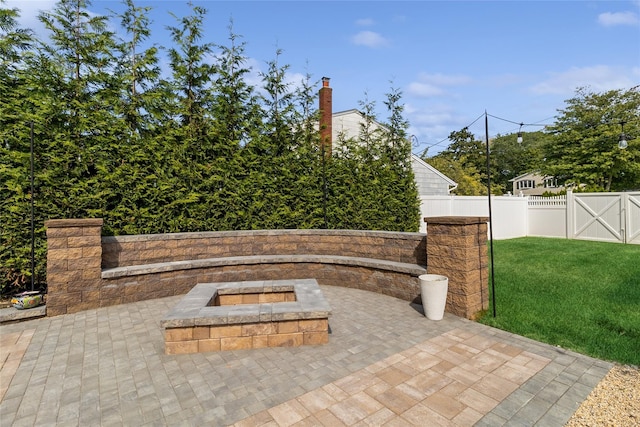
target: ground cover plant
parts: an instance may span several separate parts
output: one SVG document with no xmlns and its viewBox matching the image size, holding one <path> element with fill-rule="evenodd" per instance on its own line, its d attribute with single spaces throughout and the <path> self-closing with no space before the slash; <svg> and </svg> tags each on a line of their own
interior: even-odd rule
<svg viewBox="0 0 640 427">
<path fill-rule="evenodd" d="M 494 257 L 496 300 L 496 318 L 490 309 L 479 322 L 544 342 L 602 359 L 627 364 L 640 365 L 640 246 L 588 241 L 525 237 L 494 242 Z"/>
</svg>

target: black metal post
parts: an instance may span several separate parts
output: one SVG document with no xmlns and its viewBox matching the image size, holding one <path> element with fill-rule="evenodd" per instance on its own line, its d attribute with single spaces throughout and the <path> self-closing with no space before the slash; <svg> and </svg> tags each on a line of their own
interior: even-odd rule
<svg viewBox="0 0 640 427">
<path fill-rule="evenodd" d="M 489 142 L 488 119 L 487 111 L 485 111 L 485 127 L 486 149 L 487 186 L 488 196 L 489 223 L 490 245 L 491 273 L 492 304 L 493 310 L 493 317 L 496 318 L 495 279 L 493 242 L 493 227 L 492 212 L 491 189 L 490 151 Z"/>
<path fill-rule="evenodd" d="M 30 180 L 31 192 L 30 196 L 31 218 L 31 287 L 30 291 L 34 291 L 35 271 L 35 237 L 34 210 L 34 126 L 33 122 L 30 122 Z"/>
</svg>

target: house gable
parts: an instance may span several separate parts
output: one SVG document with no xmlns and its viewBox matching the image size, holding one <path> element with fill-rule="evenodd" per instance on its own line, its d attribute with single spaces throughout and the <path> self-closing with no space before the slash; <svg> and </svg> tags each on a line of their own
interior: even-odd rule
<svg viewBox="0 0 640 427">
<path fill-rule="evenodd" d="M 411 162 L 419 195 L 421 196 L 436 195 L 447 195 L 457 187 L 457 183 L 449 178 L 438 170 L 424 161 L 413 153 L 411 157 Z"/>
</svg>

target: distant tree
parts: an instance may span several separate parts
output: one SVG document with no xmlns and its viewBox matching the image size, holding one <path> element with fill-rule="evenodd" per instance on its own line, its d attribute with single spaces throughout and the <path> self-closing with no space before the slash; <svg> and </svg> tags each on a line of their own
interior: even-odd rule
<svg viewBox="0 0 640 427">
<path fill-rule="evenodd" d="M 544 161 L 541 168 L 543 173 L 555 176 L 564 184 L 583 184 L 591 191 L 620 191 L 640 188 L 640 101 L 640 85 L 627 90 L 613 90 L 602 93 L 594 93 L 585 88 L 578 88 L 574 97 L 566 101 L 567 107 L 563 110 L 553 126 L 547 130 L 553 135 L 544 146 Z M 625 149 L 618 149 L 618 139 L 622 130 L 621 122 L 625 122 L 624 132 L 636 139 L 629 138 L 629 146 Z"/>
<path fill-rule="evenodd" d="M 550 136 L 547 133 L 540 131 L 534 132 L 522 132 L 523 138 L 523 143 L 517 143 L 517 134 L 499 135 L 491 140 L 490 150 L 492 177 L 492 183 L 507 191 L 511 189 L 512 186 L 509 180 L 525 173 L 541 170 L 543 165 L 543 158 L 542 147 Z"/>
<path fill-rule="evenodd" d="M 484 142 L 476 139 L 474 135 L 465 127 L 459 131 L 450 132 L 449 139 L 451 142 L 447 148 L 431 158 L 424 158 L 425 161 L 444 173 L 459 185 L 454 191 L 455 194 L 462 195 L 486 195 L 487 191 L 486 156 L 486 148 Z M 502 194 L 502 188 L 497 185 L 493 185 L 491 191 L 495 194 Z"/>
<path fill-rule="evenodd" d="M 435 156 L 427 158 L 423 158 L 423 160 L 456 182 L 457 186 L 451 193 L 457 195 L 473 196 L 486 195 L 487 191 L 486 182 L 482 183 L 480 176 L 476 173 L 464 169 L 461 164 L 447 157 L 441 156 Z"/>
</svg>

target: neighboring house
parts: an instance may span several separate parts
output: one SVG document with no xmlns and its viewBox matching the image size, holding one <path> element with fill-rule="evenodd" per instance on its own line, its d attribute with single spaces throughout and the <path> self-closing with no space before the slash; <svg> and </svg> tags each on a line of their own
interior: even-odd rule
<svg viewBox="0 0 640 427">
<path fill-rule="evenodd" d="M 364 119 L 364 114 L 356 109 L 352 109 L 332 114 L 332 90 L 329 86 L 329 79 L 325 77 L 323 81 L 323 86 L 320 91 L 321 133 L 322 140 L 330 143 L 328 151 L 340 150 L 336 143 L 341 135 L 345 139 L 358 137 L 360 130 L 360 125 Z M 448 195 L 458 186 L 455 182 L 417 156 L 412 153 L 411 161 L 419 196 L 438 195 Z M 374 121 L 372 130 L 383 125 Z"/>
<path fill-rule="evenodd" d="M 419 157 L 412 153 L 411 160 L 412 167 L 414 174 L 419 196 L 448 195 L 457 188 L 457 183 L 452 180 L 435 168 L 427 163 Z"/>
<path fill-rule="evenodd" d="M 546 192 L 554 193 L 558 193 L 565 189 L 564 185 L 559 185 L 556 178 L 551 176 L 544 176 L 534 172 L 530 172 L 521 175 L 509 180 L 512 184 L 513 195 L 541 195 Z"/>
</svg>

